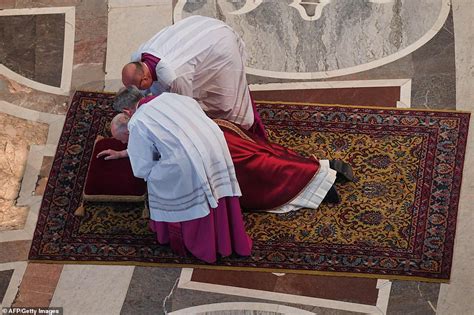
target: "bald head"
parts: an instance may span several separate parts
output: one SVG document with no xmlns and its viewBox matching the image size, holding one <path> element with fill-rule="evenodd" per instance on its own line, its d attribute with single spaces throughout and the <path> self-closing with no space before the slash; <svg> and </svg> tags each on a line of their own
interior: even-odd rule
<svg viewBox="0 0 474 315">
<path fill-rule="evenodd" d="M 143 90 L 147 89 L 151 86 L 153 82 L 150 71 L 148 69 L 143 63 L 139 62 L 132 62 L 125 65 L 122 70 L 122 81 L 124 86 L 128 87 L 134 85 L 140 89 Z"/>
<path fill-rule="evenodd" d="M 115 116 L 112 120 L 110 125 L 112 136 L 123 143 L 127 143 L 128 141 L 129 134 L 128 127 L 128 123 L 130 119 L 126 114 L 120 113 Z"/>
<path fill-rule="evenodd" d="M 143 76 L 143 70 L 141 64 L 138 62 L 133 62 L 125 65 L 122 70 L 122 80 L 123 84 L 127 87 L 132 85 L 139 86 L 139 84 Z"/>
</svg>

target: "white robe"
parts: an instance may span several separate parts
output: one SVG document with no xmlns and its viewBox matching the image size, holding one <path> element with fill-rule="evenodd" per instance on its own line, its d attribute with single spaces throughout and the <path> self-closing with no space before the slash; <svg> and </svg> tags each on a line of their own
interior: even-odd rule
<svg viewBox="0 0 474 315">
<path fill-rule="evenodd" d="M 248 130 L 253 124 L 254 118 L 251 100 L 245 74 L 245 58 L 244 43 L 240 38 L 227 24 L 215 19 L 199 16 L 191 16 L 165 28 L 144 44 L 132 55 L 132 61 L 139 61 L 142 53 L 149 53 L 161 59 L 156 68 L 157 80 L 152 86 L 149 92 L 156 94 L 167 91 L 192 97 L 198 101 L 210 117 L 229 120 Z"/>
<path fill-rule="evenodd" d="M 320 167 L 317 173 L 303 191 L 300 192 L 292 201 L 276 209 L 266 211 L 272 213 L 285 213 L 298 210 L 304 208 L 317 209 L 336 180 L 337 172 L 329 167 L 329 160 L 319 160 Z"/>
<path fill-rule="evenodd" d="M 209 207 L 216 208 L 218 199 L 229 196 L 241 196 L 240 189 L 235 175 L 235 171 L 223 133 L 213 121 L 207 117 L 196 101 L 188 97 L 170 93 L 164 93 L 139 108 L 129 122 L 128 126 L 130 135 L 127 149 L 134 175 L 147 181 L 149 203 L 151 219 L 155 221 L 172 222 L 186 221 L 203 217 L 209 214 Z M 162 156 L 158 161 L 154 158 L 158 153 Z"/>
</svg>

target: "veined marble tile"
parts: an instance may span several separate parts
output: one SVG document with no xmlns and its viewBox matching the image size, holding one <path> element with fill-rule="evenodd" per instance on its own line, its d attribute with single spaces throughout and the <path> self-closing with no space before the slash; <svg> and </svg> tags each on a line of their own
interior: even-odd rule
<svg viewBox="0 0 474 315">
<path fill-rule="evenodd" d="M 14 8 L 15 6 L 16 0 L 4 0 L 0 2 L 0 9 L 5 9 Z"/>
<path fill-rule="evenodd" d="M 12 306 L 17 307 L 28 307 L 32 306 L 41 307 L 48 307 L 59 279 L 63 266 L 59 264 L 28 263 L 19 288 Z"/>
<path fill-rule="evenodd" d="M 0 301 L 2 301 L 5 295 L 7 290 L 14 271 L 15 270 L 4 270 L 0 271 Z"/>
<path fill-rule="evenodd" d="M 293 296 L 293 301 L 296 302 L 300 296 L 370 305 L 376 305 L 379 293 L 377 289 L 377 279 L 370 279 L 343 277 L 319 276 L 292 274 L 287 274 L 277 275 L 265 272 L 236 271 L 230 270 L 220 270 L 192 269 L 191 282 L 204 285 L 214 289 L 220 286 L 229 286 L 228 294 L 236 287 L 238 288 L 249 289 L 253 297 L 260 297 L 259 294 L 262 291 L 274 293 L 274 297 L 286 295 Z M 189 269 L 184 269 L 181 278 L 186 277 Z M 240 290 L 240 292 L 245 292 L 245 290 Z M 238 290 L 231 293 L 237 293 Z M 307 302 L 312 299 L 306 299 Z"/>
<path fill-rule="evenodd" d="M 210 315 L 283 315 L 311 315 L 316 313 L 314 313 L 292 307 L 275 304 L 265 303 L 252 303 L 233 302 L 229 303 L 219 303 L 196 306 L 169 313 L 171 315 L 185 315 L 189 314 Z"/>
<path fill-rule="evenodd" d="M 6 29 L 4 35 L 7 49 L 3 48 L 0 57 L 5 60 L 8 52 L 11 56 L 10 66 L 21 65 L 15 69 L 18 73 L 0 63 L 0 73 L 15 81 L 41 91 L 62 95 L 68 95 L 70 90 L 73 58 L 75 19 L 75 7 L 52 7 L 32 8 L 18 0 L 15 7 L 28 7 L 23 9 L 10 9 L 0 10 L 0 18 L 7 23 L 2 29 Z M 16 37 L 11 38 L 11 34 L 16 34 L 19 28 L 10 28 L 10 24 L 18 23 L 23 28 L 27 27 L 25 32 L 23 31 L 16 49 L 10 50 L 11 41 L 17 41 Z M 24 60 L 29 60 L 30 64 L 26 68 L 35 68 L 25 72 Z M 31 45 L 35 40 L 37 45 Z M 15 22 L 8 23 L 8 19 Z M 30 23 L 24 23 L 25 19 Z"/>
<path fill-rule="evenodd" d="M 293 73 L 295 78 L 321 78 L 334 76 L 339 71 L 337 75 L 348 74 L 339 72 L 354 68 L 352 72 L 361 71 L 373 67 L 368 64 L 378 61 L 376 67 L 406 55 L 433 37 L 443 24 L 449 11 L 448 0 L 391 1 L 361 0 L 356 1 L 336 0 L 323 0 L 303 5 L 294 0 L 290 5 L 288 1 L 250 1 L 216 0 L 200 1 L 180 0 L 175 8 L 174 16 L 175 20 L 196 14 L 215 17 L 224 21 L 238 32 L 246 44 L 248 55 L 247 65 L 251 74 L 274 77 L 282 76 L 282 73 Z M 299 77 L 298 73 L 311 73 L 306 77 Z"/>
<path fill-rule="evenodd" d="M 474 231 L 472 227 L 474 223 L 474 184 L 472 179 L 474 175 L 474 117 L 471 115 L 463 175 L 461 194 L 457 223 L 451 280 L 449 284 L 442 284 L 437 307 L 437 314 L 445 315 L 452 314 L 471 314 L 474 308 L 473 300 L 474 292 L 474 277 L 472 265 L 474 258 L 474 249 L 472 242 Z M 474 77 L 474 55 L 472 49 L 474 45 L 474 38 L 471 33 L 474 28 L 474 2 L 467 0 L 452 0 L 453 9 L 456 63 L 456 109 L 474 112 L 474 91 L 473 87 Z"/>
<path fill-rule="evenodd" d="M 20 241 L 4 242 L 0 242 L 0 264 L 5 263 L 20 261 L 24 261 L 28 260 L 28 253 L 30 249 L 31 245 L 31 240 L 22 240 Z"/>
<path fill-rule="evenodd" d="M 233 295 L 233 301 L 245 301 L 250 302 L 254 299 L 258 298 L 265 302 L 272 301 L 281 305 L 293 306 L 320 314 L 343 314 L 357 312 L 372 314 L 385 314 L 392 283 L 387 280 L 364 279 L 348 278 L 331 279 L 331 277 L 287 274 L 279 275 L 272 281 L 276 274 L 268 274 L 257 272 L 255 276 L 250 272 L 241 272 L 243 275 L 236 275 L 240 272 L 223 271 L 205 272 L 196 269 L 183 268 L 181 274 L 178 287 L 173 297 L 180 302 L 184 300 L 186 303 L 194 305 L 193 301 L 207 301 L 207 303 L 225 302 L 226 296 L 222 294 Z M 195 292 L 184 289 L 189 289 L 202 292 Z M 183 295 L 189 296 L 183 300 Z M 269 284 L 260 284 L 267 281 Z M 173 299 L 173 308 L 176 305 Z M 361 292 L 350 292 L 356 290 Z"/>
<path fill-rule="evenodd" d="M 127 292 L 133 272 L 134 267 L 130 266 L 108 266 L 86 265 L 65 265 L 62 272 L 51 302 L 51 307 L 63 307 L 67 314 L 119 314 Z"/>
<path fill-rule="evenodd" d="M 65 114 L 68 106 L 68 96 L 52 94 L 33 89 L 14 80 L 6 77 L 0 74 L 0 96 L 0 100 L 25 108 L 47 113 L 60 114 Z M 4 110 L 0 108 L 0 112 Z"/>
<path fill-rule="evenodd" d="M 80 1 L 76 6 L 76 32 L 74 50 L 74 65 L 94 63 L 103 63 L 106 56 L 107 31 L 108 15 L 107 1 Z"/>
<path fill-rule="evenodd" d="M 132 314 L 149 315 L 166 313 L 164 307 L 169 311 L 172 304 L 170 297 L 166 298 L 176 290 L 176 283 L 180 273 L 180 268 L 139 267 L 135 267 L 125 300 L 121 309 L 121 314 Z"/>
<path fill-rule="evenodd" d="M 16 206 L 16 201 L 22 180 L 28 155 L 29 146 L 33 144 L 45 144 L 47 139 L 48 131 L 48 125 L 41 123 L 29 121 L 2 113 L 0 113 L 0 124 L 2 127 L 0 130 L 0 150 L 2 153 L 0 156 L 0 231 L 5 230 L 13 230 L 22 228 L 26 220 L 29 208 Z"/>
<path fill-rule="evenodd" d="M 387 313 L 390 314 L 436 314 L 436 307 L 440 285 L 439 283 L 434 283 L 410 281 L 392 281 L 391 294 L 388 303 Z"/>
<path fill-rule="evenodd" d="M 474 2 L 469 0 L 453 0 L 453 12 L 455 40 L 456 72 L 456 102 L 460 110 L 467 110 L 474 111 L 474 91 L 473 87 L 474 77 L 474 52 L 473 54 L 474 39 L 472 30 L 474 29 Z"/>
<path fill-rule="evenodd" d="M 0 271 L 9 270 L 13 270 L 13 274 L 11 276 L 6 290 L 0 302 L 0 307 L 9 307 L 13 302 L 16 296 L 23 276 L 27 266 L 27 262 L 21 261 L 23 262 L 0 263 Z"/>
<path fill-rule="evenodd" d="M 131 54 L 144 42 L 153 36 L 164 27 L 171 25 L 172 19 L 172 5 L 171 1 L 148 1 L 144 0 L 136 1 L 126 1 L 114 0 L 109 2 L 108 28 L 107 43 L 106 70 L 106 84 L 104 89 L 115 92 L 122 86 L 121 79 L 121 71 L 123 66 L 130 61 Z"/>
</svg>

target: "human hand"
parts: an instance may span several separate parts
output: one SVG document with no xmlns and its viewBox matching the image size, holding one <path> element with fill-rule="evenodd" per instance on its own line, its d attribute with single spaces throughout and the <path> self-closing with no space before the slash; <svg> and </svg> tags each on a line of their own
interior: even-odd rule
<svg viewBox="0 0 474 315">
<path fill-rule="evenodd" d="M 104 157 L 104 160 L 110 160 L 122 158 L 126 157 L 127 156 L 122 153 L 125 151 L 126 153 L 126 150 L 120 151 L 116 151 L 111 149 L 106 149 L 108 150 L 104 150 L 97 154 L 97 158 Z"/>
</svg>

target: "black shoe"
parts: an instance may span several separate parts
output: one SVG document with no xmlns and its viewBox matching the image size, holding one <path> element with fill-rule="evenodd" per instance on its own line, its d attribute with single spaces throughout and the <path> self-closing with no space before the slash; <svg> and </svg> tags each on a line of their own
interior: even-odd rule
<svg viewBox="0 0 474 315">
<path fill-rule="evenodd" d="M 334 185 L 329 189 L 329 190 L 324 199 L 323 198 L 323 202 L 325 202 L 337 204 L 341 202 L 341 199 Z"/>
<path fill-rule="evenodd" d="M 330 168 L 336 171 L 337 172 L 336 179 L 337 182 L 345 182 L 349 181 L 352 182 L 354 181 L 354 177 L 352 167 L 350 164 L 346 163 L 341 160 L 330 160 L 329 163 L 330 164 Z"/>
</svg>

